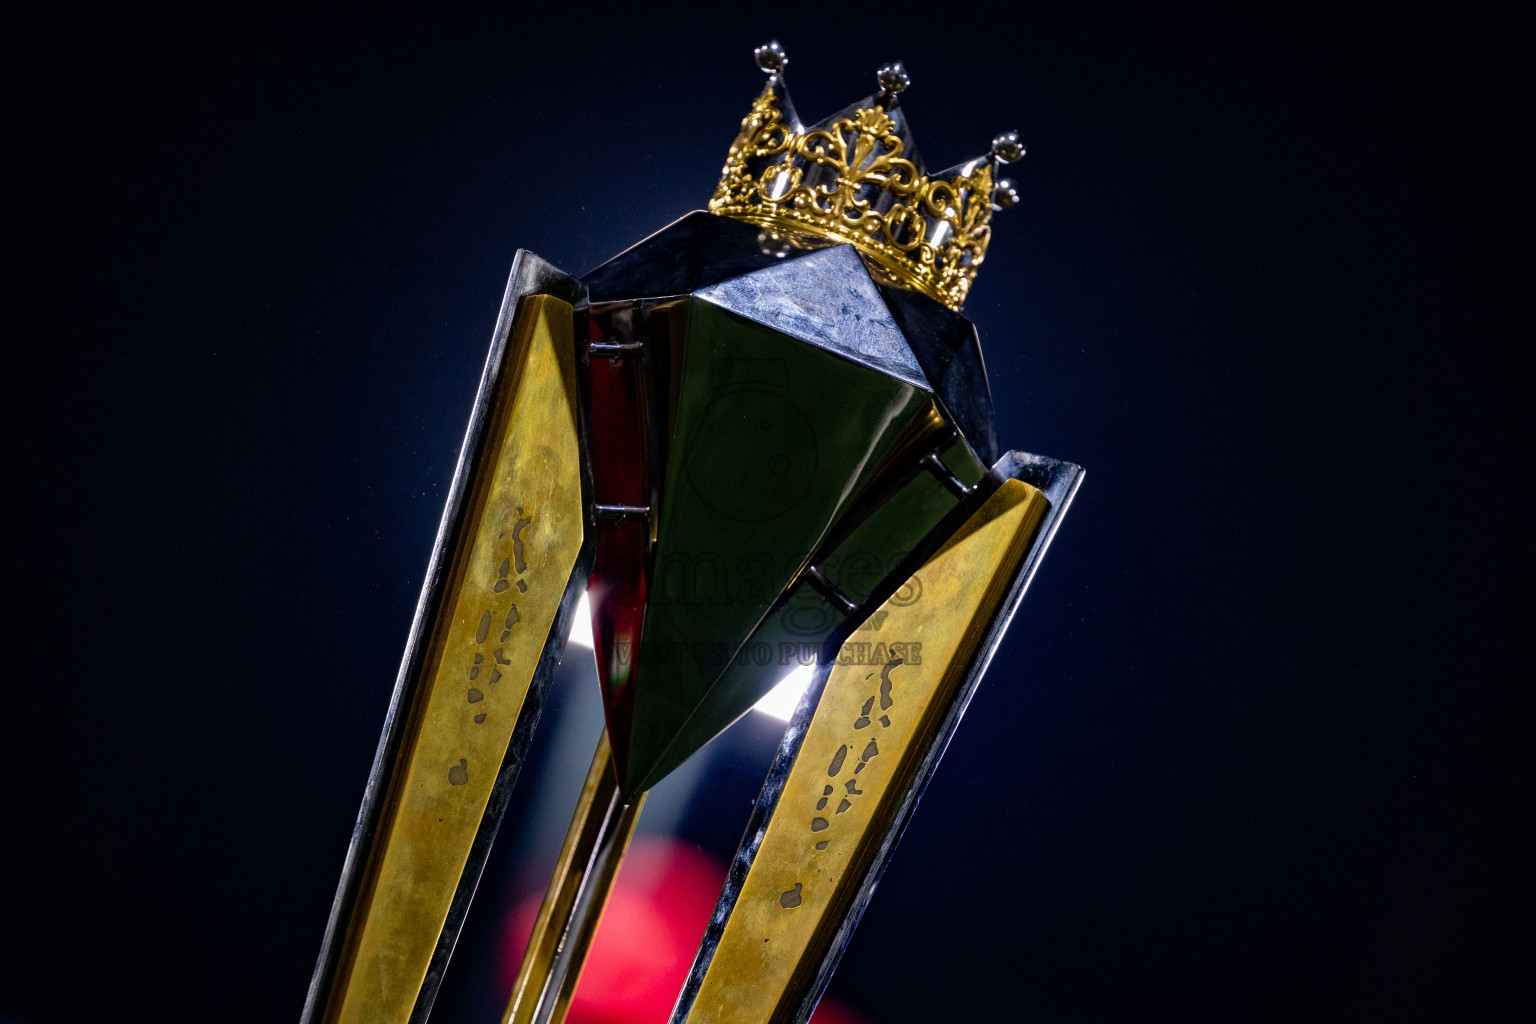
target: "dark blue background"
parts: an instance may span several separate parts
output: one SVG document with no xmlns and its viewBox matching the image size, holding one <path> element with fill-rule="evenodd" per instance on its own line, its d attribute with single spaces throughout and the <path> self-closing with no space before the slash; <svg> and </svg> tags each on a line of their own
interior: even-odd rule
<svg viewBox="0 0 1536 1024">
<path fill-rule="evenodd" d="M 579 273 L 708 199 L 729 141 L 761 82 L 749 49 L 771 33 L 786 45 L 796 106 L 811 120 L 867 94 L 882 60 L 905 59 L 915 83 L 903 99 L 929 164 L 946 167 L 1016 126 L 1031 146 L 967 312 L 982 331 L 1004 444 L 1086 465 L 1085 488 L 852 944 L 835 989 L 875 1022 L 971 1020 L 1445 1020 L 1511 1013 L 1531 987 L 1529 660 L 1531 25 L 1462 6 L 1376 15 L 1273 9 L 1062 11 L 1080 5 L 749 6 L 623 14 L 577 4 L 475 20 L 435 14 L 151 15 L 83 10 L 10 21 L 8 393 L 11 615 L 0 730 L 6 801 L 0 910 L 0 1007 L 35 1022 L 296 1020 L 513 251 L 522 246 Z"/>
</svg>

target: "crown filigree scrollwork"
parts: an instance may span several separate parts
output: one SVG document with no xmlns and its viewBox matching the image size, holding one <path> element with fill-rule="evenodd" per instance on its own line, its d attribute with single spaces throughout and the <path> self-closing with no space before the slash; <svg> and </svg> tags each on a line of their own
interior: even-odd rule
<svg viewBox="0 0 1536 1024">
<path fill-rule="evenodd" d="M 821 130 L 798 132 L 785 123 L 771 84 L 756 100 L 728 154 L 722 176 L 709 205 L 710 211 L 770 228 L 854 244 L 892 283 L 917 290 L 959 310 L 984 258 L 990 238 L 993 184 L 991 163 L 983 161 L 969 173 L 950 178 L 929 178 L 903 155 L 904 144 L 886 110 L 878 102 Z"/>
</svg>

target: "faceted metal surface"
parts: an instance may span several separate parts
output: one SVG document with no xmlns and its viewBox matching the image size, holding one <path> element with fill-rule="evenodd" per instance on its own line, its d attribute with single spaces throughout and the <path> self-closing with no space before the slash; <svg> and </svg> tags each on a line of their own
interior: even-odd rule
<svg viewBox="0 0 1536 1024">
<path fill-rule="evenodd" d="M 866 601 L 879 583 L 920 544 L 931 528 L 957 505 L 957 497 L 934 472 L 911 460 L 897 471 L 897 477 L 866 500 L 860 515 L 849 514 L 849 522 L 839 524 L 841 534 L 817 556 L 816 565 L 840 592 L 859 603 Z M 944 466 L 962 483 L 972 488 L 984 477 L 985 469 L 962 442 L 952 440 L 936 449 Z"/>
<path fill-rule="evenodd" d="M 871 482 L 811 559 L 818 573 L 836 596 L 829 596 L 808 579 L 798 583 L 762 621 L 743 646 L 749 650 L 772 652 L 774 671 L 770 676 L 744 658 L 733 661 L 712 691 L 706 695 L 694 717 L 695 723 L 731 722 L 741 699 L 733 696 L 744 691 L 759 697 L 794 667 L 813 664 L 823 654 L 826 641 L 851 618 L 860 618 L 881 584 L 924 542 L 935 526 L 953 512 L 960 500 L 930 472 L 917 465 L 917 449 L 887 467 Z M 941 457 L 966 484 L 975 486 L 986 472 L 962 442 L 951 441 Z M 729 706 L 718 706 L 729 695 L 735 699 Z"/>
<path fill-rule="evenodd" d="M 590 272 L 584 279 L 594 302 L 686 295 L 691 292 L 721 295 L 720 304 L 788 330 L 790 334 L 852 353 L 860 344 L 827 339 L 827 296 L 776 299 L 748 294 L 764 290 L 750 281 L 765 273 L 796 287 L 806 286 L 808 276 L 778 277 L 808 258 L 845 247 L 796 238 L 793 243 L 765 239 L 759 227 L 701 211 L 687 215 Z M 876 288 L 886 311 L 871 310 L 862 298 L 857 304 L 875 322 L 891 322 L 903 337 L 911 356 L 895 351 L 883 325 L 866 332 L 873 349 L 853 356 L 872 365 L 899 367 L 898 375 L 935 390 L 947 417 L 958 427 L 985 465 L 998 457 L 992 398 L 975 328 L 967 318 L 925 295 L 880 283 Z M 795 308 L 798 302 L 813 307 L 808 315 Z M 775 324 L 771 306 L 780 305 Z M 852 288 L 862 288 L 857 274 Z"/>
<path fill-rule="evenodd" d="M 695 713 L 760 621 L 800 571 L 915 416 L 929 403 L 929 395 L 911 384 L 696 299 L 690 302 L 666 478 L 661 494 L 652 579 L 639 658 L 639 675 L 624 769 L 629 791 L 649 786 L 750 707 L 761 694 L 757 687 L 730 686 L 715 697 L 714 713 L 701 719 Z M 762 665 L 758 674 L 774 679 L 773 665 Z"/>
<path fill-rule="evenodd" d="M 923 294 L 882 284 L 881 295 L 937 395 L 947 417 L 960 429 L 984 464 L 991 465 L 1000 455 L 994 423 L 994 406 L 977 331 L 971 320 Z"/>
<path fill-rule="evenodd" d="M 599 642 L 609 723 L 626 788 L 633 793 L 653 784 L 742 714 L 795 665 L 808 658 L 986 470 L 976 454 L 995 450 L 991 403 L 974 329 L 964 317 L 921 295 L 879 284 L 852 245 L 771 247 L 751 225 L 701 212 L 684 218 L 593 271 L 585 280 L 593 295 L 592 384 L 613 374 L 620 356 L 648 361 L 644 387 L 651 389 L 644 431 L 651 441 L 655 501 L 634 493 L 619 504 L 651 525 L 648 559 L 628 542 L 622 565 L 609 572 L 601 549 L 594 571 L 594 623 L 613 627 L 619 610 L 599 606 L 608 595 L 645 594 L 644 610 L 628 609 L 629 633 Z M 899 418 L 866 403 L 894 387 L 903 391 Z M 600 512 L 599 534 L 621 530 L 640 537 L 640 522 L 604 526 Z M 599 426 L 609 410 L 594 410 L 590 422 Z M 639 647 L 629 638 L 643 619 Z M 753 436 L 748 423 L 769 424 Z"/>
<path fill-rule="evenodd" d="M 915 387 L 927 389 L 931 386 L 857 251 L 850 245 L 837 245 L 777 266 L 772 266 L 695 291 L 696 297 L 895 377 Z"/>
<path fill-rule="evenodd" d="M 791 247 L 781 256 L 779 247 L 766 248 L 759 238 L 762 228 L 702 211 L 694 211 L 590 271 L 583 279 L 593 303 L 642 298 L 684 295 L 732 277 L 794 261 L 829 243 L 810 243 L 808 247 Z"/>
</svg>

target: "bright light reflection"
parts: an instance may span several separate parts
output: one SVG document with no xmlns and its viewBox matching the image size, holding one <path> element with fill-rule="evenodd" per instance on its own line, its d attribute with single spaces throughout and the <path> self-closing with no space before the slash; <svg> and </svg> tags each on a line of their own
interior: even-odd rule
<svg viewBox="0 0 1536 1024">
<path fill-rule="evenodd" d="M 778 683 L 754 705 L 753 710 L 769 715 L 781 721 L 788 722 L 792 716 L 803 694 L 812 681 L 813 671 L 811 666 L 801 666 L 792 671 Z"/>
<path fill-rule="evenodd" d="M 753 710 L 763 713 L 781 721 L 788 722 L 804 692 L 811 682 L 813 673 L 811 666 L 800 666 L 791 671 L 753 706 Z M 568 643 L 591 649 L 594 645 L 591 623 L 590 606 L 588 596 L 584 593 L 578 602 L 568 639 Z"/>
<path fill-rule="evenodd" d="M 594 647 L 589 600 L 587 594 L 583 593 L 579 600 L 574 616 L 568 639 L 569 643 L 588 648 Z"/>
</svg>

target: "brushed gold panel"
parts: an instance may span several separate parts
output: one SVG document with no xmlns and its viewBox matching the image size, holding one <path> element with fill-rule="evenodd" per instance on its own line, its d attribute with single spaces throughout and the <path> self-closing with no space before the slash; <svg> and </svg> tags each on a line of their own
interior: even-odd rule
<svg viewBox="0 0 1536 1024">
<path fill-rule="evenodd" d="M 580 549 L 582 527 L 572 306 L 548 295 L 524 298 L 508 343 L 498 401 L 487 429 L 486 450 L 466 507 L 467 520 L 439 612 L 396 771 L 326 1019 L 335 1024 L 403 1024 L 410 1016 L 490 797 L 492 788 Z"/>
<path fill-rule="evenodd" d="M 1017 480 L 1008 480 L 869 622 L 880 628 L 860 630 L 834 666 L 763 839 L 686 1020 L 699 1024 L 776 1024 L 792 1016 L 856 890 L 885 829 L 1023 555 L 1048 504 L 1041 492 Z"/>
</svg>

